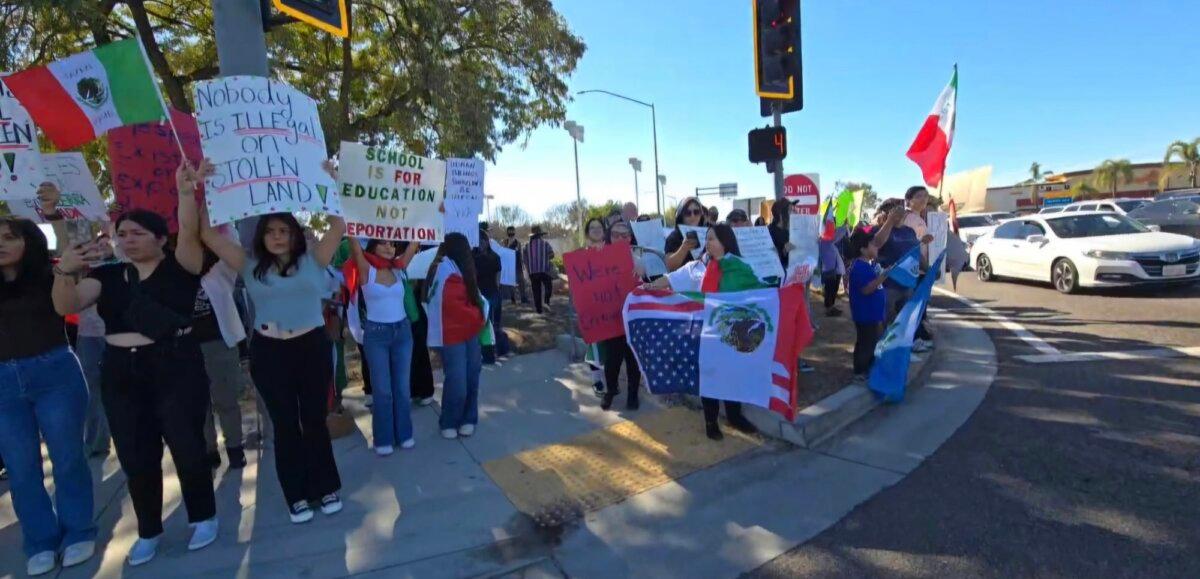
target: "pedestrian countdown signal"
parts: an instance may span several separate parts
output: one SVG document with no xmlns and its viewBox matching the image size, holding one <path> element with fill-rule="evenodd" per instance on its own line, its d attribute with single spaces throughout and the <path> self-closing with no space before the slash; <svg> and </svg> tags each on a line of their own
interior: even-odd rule
<svg viewBox="0 0 1200 579">
<path fill-rule="evenodd" d="M 748 134 L 749 148 L 749 159 L 751 163 L 758 163 L 780 161 L 787 157 L 787 148 L 786 129 L 782 127 L 765 127 L 751 130 Z"/>
</svg>

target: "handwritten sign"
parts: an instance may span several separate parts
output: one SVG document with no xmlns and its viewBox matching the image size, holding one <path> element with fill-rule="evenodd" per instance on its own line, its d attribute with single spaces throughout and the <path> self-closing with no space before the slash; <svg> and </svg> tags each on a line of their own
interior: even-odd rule
<svg viewBox="0 0 1200 579">
<path fill-rule="evenodd" d="M 52 182 L 59 188 L 61 195 L 58 208 L 61 214 L 68 220 L 80 220 L 99 221 L 107 218 L 104 204 L 92 174 L 82 154 L 78 152 L 46 154 L 40 156 L 42 162 L 40 170 L 44 181 Z M 40 223 L 45 223 L 36 196 L 36 188 L 27 195 L 8 198 L 9 208 L 16 215 Z"/>
<path fill-rule="evenodd" d="M 338 186 L 343 214 L 347 222 L 348 235 L 354 236 L 401 241 L 436 242 L 442 239 L 442 221 L 439 206 L 444 196 L 446 165 L 443 161 L 427 158 L 395 149 L 383 149 L 350 142 L 342 142 L 339 157 L 339 179 Z"/>
<path fill-rule="evenodd" d="M 326 156 L 325 140 L 315 101 L 287 84 L 261 77 L 249 76 L 231 76 L 197 83 L 195 89 L 196 114 L 204 153 L 215 164 L 216 174 L 206 180 L 206 201 L 212 225 L 216 225 L 251 216 L 277 212 L 307 211 L 340 214 L 341 210 L 333 179 L 321 168 Z"/>
<path fill-rule="evenodd" d="M 445 234 L 456 233 L 462 233 L 468 240 L 472 248 L 478 247 L 479 238 L 479 221 L 480 211 L 470 199 L 448 199 L 444 203 L 443 225 Z"/>
<path fill-rule="evenodd" d="M 14 206 L 24 206 L 25 200 L 36 198 L 37 187 L 46 180 L 42 170 L 42 161 L 37 142 L 36 127 L 27 111 L 8 90 L 1 80 L 4 75 L 0 75 L 0 193 L 2 198 L 9 202 L 11 210 L 20 215 L 28 216 L 27 212 Z"/>
<path fill-rule="evenodd" d="M 116 203 L 123 209 L 148 209 L 164 217 L 168 222 L 171 233 L 178 230 L 177 213 L 178 195 L 175 173 L 181 162 L 181 155 L 171 123 L 147 123 L 116 128 L 108 132 L 108 152 Z M 197 167 L 203 158 L 198 126 L 193 116 L 171 109 L 172 122 L 191 164 Z"/>
<path fill-rule="evenodd" d="M 8 73 L 0 73 L 0 151 L 5 153 L 39 151 L 36 131 L 36 127 L 26 109 L 21 105 L 4 84 L 2 79 Z"/>
<path fill-rule="evenodd" d="M 789 254 L 788 265 L 788 278 L 792 277 L 796 270 L 806 265 L 809 273 L 814 269 L 818 260 L 819 250 L 818 240 L 821 226 L 821 216 L 814 214 L 802 214 L 792 213 L 789 217 L 789 241 L 794 247 Z"/>
<path fill-rule="evenodd" d="M 475 215 L 482 214 L 484 199 L 484 176 L 485 168 L 482 160 L 473 158 L 465 159 L 452 158 L 446 162 L 446 199 L 467 202 L 473 207 Z M 464 207 L 468 206 L 465 202 Z"/>
<path fill-rule="evenodd" d="M 697 236 L 698 246 L 690 251 L 693 259 L 699 259 L 701 253 L 705 250 L 708 228 L 706 227 L 698 227 L 683 225 L 677 225 L 685 240 L 689 232 L 695 232 Z"/>
<path fill-rule="evenodd" d="M 490 245 L 493 251 L 499 255 L 501 264 L 501 269 L 499 279 L 500 285 L 507 286 L 517 286 L 516 257 L 516 252 L 503 246 L 495 240 L 490 240 Z"/>
<path fill-rule="evenodd" d="M 662 218 L 643 221 L 635 221 L 629 223 L 636 239 L 638 246 L 656 251 L 661 253 L 665 251 L 665 238 Z"/>
<path fill-rule="evenodd" d="M 756 276 L 764 280 L 772 277 L 782 281 L 784 274 L 782 264 L 767 227 L 763 226 L 754 227 L 736 227 L 732 228 L 735 235 L 742 258 L 750 265 Z"/>
<path fill-rule="evenodd" d="M 581 334 L 585 342 L 594 343 L 624 334 L 622 310 L 626 296 L 636 287 L 637 283 L 633 273 L 633 263 L 631 249 L 627 244 L 611 244 L 599 249 L 583 249 L 566 253 L 563 258 L 571 295 L 577 313 Z"/>
<path fill-rule="evenodd" d="M 947 248 L 949 229 L 949 216 L 945 213 L 931 211 L 927 214 L 926 219 L 928 228 L 927 232 L 935 237 L 929 246 L 928 251 L 928 256 L 931 263 L 938 256 L 945 252 Z M 938 278 L 939 282 L 944 282 L 942 276 L 949 260 L 943 260 L 942 265 L 943 270 L 935 273 Z"/>
</svg>

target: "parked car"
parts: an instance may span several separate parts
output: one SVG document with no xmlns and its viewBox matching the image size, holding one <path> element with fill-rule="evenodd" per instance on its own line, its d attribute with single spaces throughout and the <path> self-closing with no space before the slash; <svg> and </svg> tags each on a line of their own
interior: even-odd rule
<svg viewBox="0 0 1200 579">
<path fill-rule="evenodd" d="M 1119 198 L 1110 200 L 1098 200 L 1078 201 L 1062 206 L 1062 213 L 1097 211 L 1106 211 L 1125 215 L 1150 201 L 1146 199 L 1129 199 Z"/>
<path fill-rule="evenodd" d="M 1155 196 L 1155 200 L 1157 201 L 1182 198 L 1200 198 L 1200 188 L 1189 188 L 1187 189 L 1180 189 L 1163 192 Z"/>
<path fill-rule="evenodd" d="M 1012 213 L 1002 212 L 991 212 L 962 215 L 957 217 L 957 221 L 960 238 L 969 246 L 973 243 L 976 238 L 993 230 L 1004 221 L 1016 217 Z"/>
<path fill-rule="evenodd" d="M 1038 215 L 1061 213 L 1066 209 L 1067 205 L 1056 205 L 1052 206 L 1047 206 L 1040 209 L 1037 213 Z"/>
<path fill-rule="evenodd" d="M 1073 293 L 1081 287 L 1114 287 L 1153 284 L 1193 283 L 1200 280 L 1200 241 L 1183 235 L 1154 231 L 1129 217 L 1107 212 L 1073 212 L 1030 216 L 1005 222 L 994 231 L 979 238 L 971 248 L 970 258 L 981 281 L 988 282 L 1002 276 L 1049 282 L 1061 293 Z"/>
<path fill-rule="evenodd" d="M 1185 235 L 1200 239 L 1200 197 L 1193 198 L 1181 198 L 1171 199 L 1149 203 L 1129 213 L 1128 217 L 1135 219 L 1145 225 L 1157 227 L 1160 231 Z"/>
</svg>

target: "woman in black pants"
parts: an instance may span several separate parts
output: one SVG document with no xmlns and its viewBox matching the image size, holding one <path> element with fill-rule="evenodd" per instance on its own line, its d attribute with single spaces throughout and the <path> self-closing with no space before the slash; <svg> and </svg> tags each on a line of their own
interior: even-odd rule
<svg viewBox="0 0 1200 579">
<path fill-rule="evenodd" d="M 327 516 L 339 512 L 343 506 L 338 493 L 341 483 L 326 422 L 332 395 L 333 348 L 325 333 L 322 298 L 327 294 L 328 281 L 325 272 L 345 233 L 345 221 L 337 216 L 329 216 L 330 230 L 310 249 L 297 219 L 291 213 L 274 213 L 260 217 L 252 240 L 253 254 L 249 256 L 241 246 L 206 225 L 202 229 L 204 243 L 233 268 L 240 270 L 255 309 L 255 332 L 251 341 L 251 375 L 269 413 L 274 428 L 276 469 L 292 523 L 306 523 L 314 518 L 311 504 L 316 503 Z M 333 174 L 333 168 L 327 163 L 326 170 Z"/>
<path fill-rule="evenodd" d="M 99 255 L 99 249 L 88 244 L 64 250 L 53 288 L 56 301 L 62 297 L 65 311 L 78 312 L 94 304 L 106 327 L 106 346 L 102 367 L 101 392 L 118 459 L 124 471 L 137 520 L 139 537 L 128 554 L 129 565 L 141 565 L 153 559 L 162 533 L 163 474 L 161 468 L 163 441 L 171 451 L 193 535 L 187 548 L 194 551 L 214 542 L 218 530 L 212 474 L 208 463 L 204 427 L 211 403 L 201 346 L 191 334 L 191 320 L 199 287 L 204 255 L 199 237 L 195 185 L 212 167 L 205 161 L 197 172 L 184 163 L 177 172 L 179 233 L 174 252 L 165 251 L 169 229 L 165 219 L 145 209 L 127 212 L 116 220 L 117 243 L 130 263 L 109 264 L 93 269 L 88 278 L 76 282 L 73 276 Z"/>
<path fill-rule="evenodd" d="M 639 406 L 639 397 L 641 370 L 625 335 L 623 334 L 601 342 L 604 355 L 604 368 L 606 389 L 601 404 L 602 409 L 608 410 L 619 393 L 619 380 L 621 365 L 625 366 L 628 390 L 626 401 L 626 410 L 637 410 Z M 625 222 L 618 222 L 613 224 L 607 233 L 607 240 L 609 244 L 617 243 L 632 244 L 633 238 L 631 227 Z M 635 277 L 642 279 L 645 270 L 639 259 L 635 259 Z"/>
</svg>

